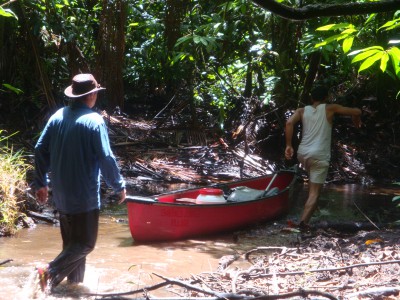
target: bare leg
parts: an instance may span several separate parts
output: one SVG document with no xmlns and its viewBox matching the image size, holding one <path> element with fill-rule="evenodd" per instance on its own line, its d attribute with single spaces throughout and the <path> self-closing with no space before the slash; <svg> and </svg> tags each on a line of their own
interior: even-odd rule
<svg viewBox="0 0 400 300">
<path fill-rule="evenodd" d="M 310 220 L 312 215 L 317 207 L 317 203 L 323 184 L 309 182 L 309 191 L 308 198 L 305 204 L 303 214 L 302 212 L 301 220 L 304 224 L 308 224 Z"/>
</svg>

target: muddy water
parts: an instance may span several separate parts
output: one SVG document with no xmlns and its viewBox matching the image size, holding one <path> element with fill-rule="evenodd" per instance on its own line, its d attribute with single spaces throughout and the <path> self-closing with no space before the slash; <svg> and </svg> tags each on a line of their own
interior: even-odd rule
<svg viewBox="0 0 400 300">
<path fill-rule="evenodd" d="M 293 195 L 293 211 L 282 220 L 261 226 L 228 234 L 168 243 L 138 244 L 133 241 L 130 235 L 124 206 L 118 211 L 104 211 L 101 217 L 98 241 L 95 250 L 88 256 L 85 280 L 82 285 L 72 286 L 62 282 L 51 297 L 35 291 L 36 284 L 33 271 L 35 265 L 48 262 L 58 254 L 61 247 L 61 241 L 58 227 L 39 223 L 35 229 L 21 229 L 14 238 L 0 238 L 0 262 L 10 258 L 14 260 L 0 267 L 0 299 L 94 299 L 85 293 L 115 293 L 131 291 L 163 281 L 156 274 L 172 278 L 188 278 L 192 274 L 215 271 L 222 256 L 235 253 L 241 253 L 258 246 L 291 246 L 297 239 L 297 234 L 280 231 L 288 219 L 297 220 L 308 187 L 300 185 L 295 187 Z M 394 220 L 400 217 L 391 200 L 394 194 L 400 194 L 400 191 L 392 188 L 382 189 L 361 188 L 356 185 L 345 185 L 341 186 L 327 186 L 321 196 L 320 208 L 316 213 L 314 220 L 366 220 L 365 215 L 375 222 L 390 218 Z M 177 296 L 167 291 L 166 287 L 148 294 L 152 296 L 166 297 Z"/>
</svg>

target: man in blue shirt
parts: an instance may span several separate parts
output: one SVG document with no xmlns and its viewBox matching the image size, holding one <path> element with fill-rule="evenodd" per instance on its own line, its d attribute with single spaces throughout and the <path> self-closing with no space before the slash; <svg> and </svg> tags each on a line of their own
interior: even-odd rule
<svg viewBox="0 0 400 300">
<path fill-rule="evenodd" d="M 63 250 L 57 257 L 44 268 L 37 268 L 42 290 L 45 290 L 48 282 L 50 289 L 58 285 L 66 276 L 70 283 L 83 282 L 85 269 L 86 257 L 94 248 L 97 239 L 100 203 L 100 173 L 108 185 L 119 195 L 119 204 L 123 203 L 126 197 L 125 182 L 120 173 L 115 157 L 112 152 L 105 123 L 102 117 L 92 109 L 96 103 L 98 91 L 103 89 L 91 74 L 79 74 L 74 77 L 70 86 L 66 88 L 64 92 L 70 99 L 69 106 L 59 109 L 48 121 L 35 147 L 35 176 L 36 196 L 39 203 L 43 204 L 47 202 L 49 176 L 52 187 L 52 198 L 60 216 L 60 225 L 63 244 Z"/>
</svg>

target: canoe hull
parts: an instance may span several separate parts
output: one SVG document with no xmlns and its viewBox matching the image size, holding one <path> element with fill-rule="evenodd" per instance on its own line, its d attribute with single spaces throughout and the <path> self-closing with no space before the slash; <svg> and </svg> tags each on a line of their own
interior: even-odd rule
<svg viewBox="0 0 400 300">
<path fill-rule="evenodd" d="M 289 189 L 294 177 L 293 172 L 280 172 L 270 187 L 278 187 L 280 191 L 277 195 L 250 201 L 236 202 L 228 202 L 224 204 L 205 204 L 177 203 L 175 199 L 186 198 L 196 198 L 199 189 L 180 191 L 154 196 L 158 201 L 144 201 L 128 199 L 127 202 L 130 231 L 134 240 L 144 242 L 177 240 L 214 234 L 233 230 L 249 226 L 258 223 L 274 219 L 286 213 L 289 208 Z M 264 190 L 273 177 L 269 175 L 247 180 L 216 186 L 225 189 L 240 186 L 245 186 Z"/>
</svg>

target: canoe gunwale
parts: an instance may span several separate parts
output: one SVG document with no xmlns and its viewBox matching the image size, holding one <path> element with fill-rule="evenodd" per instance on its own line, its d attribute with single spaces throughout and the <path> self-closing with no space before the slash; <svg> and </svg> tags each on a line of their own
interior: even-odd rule
<svg viewBox="0 0 400 300">
<path fill-rule="evenodd" d="M 172 192 L 159 194 L 152 196 L 132 196 L 128 195 L 126 198 L 126 202 L 137 203 L 151 205 L 155 205 L 183 207 L 208 207 L 212 206 L 216 207 L 227 206 L 243 205 L 259 201 L 265 201 L 269 198 L 273 198 L 277 197 L 291 189 L 296 179 L 296 175 L 294 171 L 288 170 L 284 170 L 277 172 L 278 176 L 281 173 L 294 173 L 292 181 L 284 188 L 279 190 L 278 194 L 269 195 L 265 197 L 254 199 L 242 201 L 228 201 L 224 203 L 219 203 L 201 204 L 182 202 L 167 202 L 159 201 L 158 198 L 167 195 L 177 194 L 191 190 L 195 191 L 202 187 L 196 187 L 196 188 L 176 190 Z M 264 175 L 252 178 L 240 180 L 232 183 L 216 184 L 208 186 L 214 188 L 229 188 L 229 186 L 238 183 L 244 183 L 253 181 L 258 178 L 269 177 L 274 175 L 272 174 L 268 175 Z"/>
</svg>

